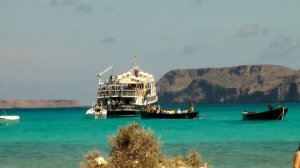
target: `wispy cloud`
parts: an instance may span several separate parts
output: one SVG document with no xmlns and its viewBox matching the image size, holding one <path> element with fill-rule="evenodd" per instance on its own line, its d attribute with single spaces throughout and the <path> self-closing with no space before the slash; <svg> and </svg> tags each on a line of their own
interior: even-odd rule
<svg viewBox="0 0 300 168">
<path fill-rule="evenodd" d="M 52 6 L 58 6 L 59 4 L 60 3 L 56 0 L 52 0 L 48 3 Z"/>
<path fill-rule="evenodd" d="M 195 0 L 195 2 L 198 4 L 200 4 L 204 1 L 202 0 Z"/>
<path fill-rule="evenodd" d="M 240 28 L 238 32 L 238 36 L 243 37 L 255 36 L 260 35 L 265 35 L 269 33 L 269 29 L 265 27 L 266 28 L 264 28 L 257 24 L 253 24 L 251 25 L 246 25 Z"/>
<path fill-rule="evenodd" d="M 187 55 L 198 53 L 200 51 L 204 48 L 206 47 L 204 46 L 200 46 L 188 45 L 183 48 L 183 53 Z"/>
<path fill-rule="evenodd" d="M 74 6 L 78 5 L 79 2 L 74 0 L 63 0 L 62 3 L 66 5 Z"/>
<path fill-rule="evenodd" d="M 112 43 L 116 42 L 116 39 L 112 37 L 107 37 L 109 38 L 104 38 L 106 39 L 102 40 L 102 43 Z"/>
<path fill-rule="evenodd" d="M 81 12 L 86 13 L 90 13 L 92 11 L 93 7 L 91 5 L 85 4 L 80 4 L 77 8 L 78 11 Z"/>
<path fill-rule="evenodd" d="M 289 37 L 283 36 L 278 36 L 278 37 L 274 39 L 274 40 L 270 42 L 269 47 L 272 48 L 281 48 L 289 46 L 295 41 Z"/>
<path fill-rule="evenodd" d="M 286 36 L 279 36 L 269 43 L 269 47 L 268 48 L 263 54 L 263 58 L 285 58 L 290 56 L 300 48 L 300 41 Z M 300 55 L 300 50 L 299 51 L 298 55 L 299 53 Z"/>
<path fill-rule="evenodd" d="M 87 14 L 92 12 L 93 8 L 93 6 L 89 4 L 84 4 L 86 3 L 81 2 L 78 0 L 52 0 L 48 3 L 52 6 L 67 6 L 71 8 L 73 8 L 77 11 L 82 13 L 86 13 Z"/>
</svg>

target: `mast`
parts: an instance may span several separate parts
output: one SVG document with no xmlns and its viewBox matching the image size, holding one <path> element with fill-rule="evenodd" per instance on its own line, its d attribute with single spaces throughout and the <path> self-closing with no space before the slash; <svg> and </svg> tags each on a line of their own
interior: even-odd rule
<svg viewBox="0 0 300 168">
<path fill-rule="evenodd" d="M 134 62 L 134 68 L 138 67 L 137 66 L 136 61 L 136 57 L 135 55 Z"/>
<path fill-rule="evenodd" d="M 139 74 L 138 67 L 136 61 L 136 57 L 135 55 L 134 64 L 134 76 L 137 77 L 138 77 L 138 72 Z"/>
</svg>

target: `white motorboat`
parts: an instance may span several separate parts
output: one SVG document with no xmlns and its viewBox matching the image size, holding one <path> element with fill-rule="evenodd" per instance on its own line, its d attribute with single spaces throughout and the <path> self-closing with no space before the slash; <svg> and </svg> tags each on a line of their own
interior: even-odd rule
<svg viewBox="0 0 300 168">
<path fill-rule="evenodd" d="M 7 115 L 4 115 L 0 116 L 0 124 L 11 124 L 18 123 L 20 119 L 20 117 L 18 116 L 11 116 Z"/>
<path fill-rule="evenodd" d="M 107 114 L 107 110 L 104 108 L 100 108 L 100 107 L 96 105 L 97 106 L 94 106 L 88 109 L 86 113 L 87 116 L 90 116 L 96 118 L 94 119 L 102 118 L 106 118 Z"/>
</svg>

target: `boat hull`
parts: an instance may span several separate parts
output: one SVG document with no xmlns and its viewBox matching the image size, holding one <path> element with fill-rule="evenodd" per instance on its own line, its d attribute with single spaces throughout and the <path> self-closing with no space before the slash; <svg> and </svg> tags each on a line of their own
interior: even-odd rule
<svg viewBox="0 0 300 168">
<path fill-rule="evenodd" d="M 113 110 L 108 110 L 107 113 L 107 118 L 111 118 L 126 117 L 135 117 L 140 115 L 139 111 L 135 109 L 111 109 Z"/>
<path fill-rule="evenodd" d="M 281 107 L 279 108 L 270 110 L 262 112 L 248 112 L 246 111 L 242 113 L 243 119 L 244 120 L 283 120 L 285 116 L 288 111 L 288 108 L 286 107 Z"/>
<path fill-rule="evenodd" d="M 140 114 L 142 119 L 193 119 L 198 118 L 199 112 L 194 112 L 175 114 L 170 114 L 158 113 L 154 113 L 145 111 L 141 111 Z"/>
</svg>

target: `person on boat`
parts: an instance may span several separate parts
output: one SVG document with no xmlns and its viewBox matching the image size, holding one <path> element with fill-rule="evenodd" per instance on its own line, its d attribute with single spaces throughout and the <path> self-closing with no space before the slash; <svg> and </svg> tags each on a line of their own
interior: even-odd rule
<svg viewBox="0 0 300 168">
<path fill-rule="evenodd" d="M 152 107 L 152 111 L 155 112 L 156 112 L 156 105 L 153 105 Z"/>
<path fill-rule="evenodd" d="M 189 110 L 187 111 L 191 112 L 194 112 L 194 103 L 191 101 L 189 104 Z"/>
<path fill-rule="evenodd" d="M 112 107 L 114 110 L 115 106 L 115 102 L 116 101 L 112 100 Z"/>
<path fill-rule="evenodd" d="M 300 143 L 298 149 L 294 155 L 294 161 L 293 168 L 300 168 Z"/>
<path fill-rule="evenodd" d="M 119 107 L 120 109 L 120 103 L 118 99 L 115 101 L 115 104 L 118 109 Z"/>
<path fill-rule="evenodd" d="M 268 107 L 268 108 L 270 111 L 273 110 L 273 106 L 269 104 Z"/>
<path fill-rule="evenodd" d="M 157 107 L 157 113 L 160 113 L 161 109 L 159 104 Z"/>
<path fill-rule="evenodd" d="M 96 108 L 96 112 L 100 112 L 100 105 L 97 103 L 95 107 Z"/>
</svg>

